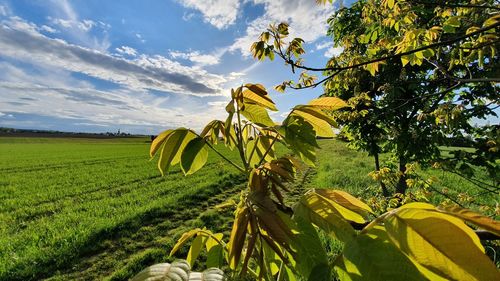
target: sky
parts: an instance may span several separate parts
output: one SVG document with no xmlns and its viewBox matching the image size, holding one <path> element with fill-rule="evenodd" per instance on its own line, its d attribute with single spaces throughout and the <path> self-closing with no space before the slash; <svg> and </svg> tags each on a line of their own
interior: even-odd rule
<svg viewBox="0 0 500 281">
<path fill-rule="evenodd" d="M 135 134 L 156 134 L 168 128 L 186 127 L 199 130 L 211 120 L 225 118 L 224 107 L 227 103 L 231 89 L 245 83 L 259 83 L 267 87 L 279 110 L 270 116 L 280 121 L 294 105 L 304 103 L 321 94 L 321 87 L 299 91 L 288 90 L 286 94 L 278 93 L 271 88 L 283 81 L 295 78 L 281 60 L 260 62 L 251 57 L 249 50 L 251 45 L 270 23 L 288 22 L 290 26 L 291 37 L 302 37 L 308 52 L 305 58 L 308 65 L 321 67 L 338 49 L 332 47 L 332 39 L 326 37 L 327 19 L 340 4 L 320 6 L 313 0 L 135 0 L 114 1 L 92 0 L 0 0 L 0 127 L 85 132 L 125 132 Z"/>
</svg>

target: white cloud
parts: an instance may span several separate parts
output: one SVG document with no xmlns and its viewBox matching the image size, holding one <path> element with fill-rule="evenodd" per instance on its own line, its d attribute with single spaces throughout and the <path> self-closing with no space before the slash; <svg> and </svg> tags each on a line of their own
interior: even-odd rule
<svg viewBox="0 0 500 281">
<path fill-rule="evenodd" d="M 261 33 L 266 30 L 269 25 L 273 23 L 287 22 L 290 26 L 290 33 L 289 38 L 300 37 L 307 43 L 313 42 L 326 34 L 327 28 L 327 20 L 334 10 L 334 5 L 317 5 L 315 1 L 309 0 L 250 0 L 254 4 L 263 5 L 264 9 L 264 14 L 254 20 L 248 25 L 244 36 L 236 39 L 230 50 L 234 51 L 239 50 L 244 56 L 250 56 L 250 47 L 252 43 L 256 41 Z"/>
<path fill-rule="evenodd" d="M 115 57 L 106 53 L 75 45 L 70 44 L 63 40 L 48 38 L 37 31 L 37 26 L 28 22 L 22 22 L 19 18 L 14 21 L 4 21 L 0 27 L 0 55 L 27 62 L 37 65 L 49 66 L 81 73 L 101 79 L 117 83 L 132 89 L 150 89 L 177 93 L 197 95 L 212 95 L 220 94 L 222 87 L 228 80 L 222 76 L 209 73 L 198 67 L 187 67 L 161 56 L 151 56 L 141 55 L 132 60 Z"/>
<path fill-rule="evenodd" d="M 331 47 L 325 52 L 324 56 L 328 58 L 335 57 L 339 55 L 343 52 L 344 49 L 341 47 Z"/>
<path fill-rule="evenodd" d="M 119 127 L 135 133 L 157 133 L 166 127 L 177 127 L 182 126 L 199 130 L 210 120 L 214 118 L 222 118 L 221 101 L 222 97 L 208 97 L 204 98 L 186 95 L 166 96 L 151 93 L 146 90 L 137 90 L 121 88 L 103 91 L 97 89 L 90 83 L 76 79 L 66 72 L 50 68 L 39 69 L 34 73 L 21 69 L 6 62 L 0 62 L 0 107 L 3 111 L 0 115 L 3 119 L 19 114 L 30 114 L 33 120 L 43 119 L 47 117 L 60 119 L 65 124 L 96 126 Z M 3 123 L 10 126 L 27 125 L 14 119 L 9 123 Z M 34 123 L 29 125 L 37 127 L 44 124 Z M 189 107 L 183 106 L 189 103 Z"/>
<path fill-rule="evenodd" d="M 69 19 L 53 18 L 49 17 L 48 19 L 50 20 L 53 25 L 57 25 L 64 28 L 69 29 L 78 29 L 84 32 L 88 32 L 89 31 L 94 27 L 98 25 L 98 23 L 95 22 L 91 20 L 87 19 L 81 20 L 83 21 Z M 106 26 L 106 24 L 102 23 L 103 24 L 99 24 L 101 26 Z"/>
<path fill-rule="evenodd" d="M 40 28 L 41 31 L 44 31 L 48 33 L 56 33 L 59 32 L 55 29 L 51 27 L 46 25 L 42 25 Z"/>
<path fill-rule="evenodd" d="M 118 52 L 118 53 L 122 55 L 126 55 L 134 57 L 137 56 L 137 52 L 134 48 L 126 46 L 123 46 L 119 48 L 114 49 Z"/>
<path fill-rule="evenodd" d="M 9 8 L 7 6 L 1 5 L 0 6 L 0 16 L 7 16 L 11 13 Z"/>
<path fill-rule="evenodd" d="M 143 39 L 142 35 L 138 33 L 136 33 L 135 36 L 143 43 L 147 42 L 145 41 L 147 40 Z"/>
<path fill-rule="evenodd" d="M 170 51 L 169 54 L 173 59 L 181 59 L 188 60 L 198 65 L 204 66 L 207 65 L 214 65 L 219 63 L 220 61 L 220 56 L 208 54 L 202 54 L 198 51 L 185 52 L 175 51 Z"/>
<path fill-rule="evenodd" d="M 66 0 L 52 0 L 48 2 L 52 12 L 52 16 L 47 17 L 50 23 L 50 25 L 59 27 L 60 31 L 69 36 L 72 41 L 86 47 L 102 51 L 106 51 L 111 45 L 106 31 L 110 28 L 110 25 L 102 22 L 98 22 L 88 19 L 80 19 L 79 16 L 70 3 Z"/>
<path fill-rule="evenodd" d="M 219 29 L 224 29 L 231 25 L 235 23 L 240 5 L 240 0 L 206 0 L 202 1 L 198 0 L 177 0 L 186 7 L 197 10 L 203 14 L 204 20 Z"/>
<path fill-rule="evenodd" d="M 333 46 L 333 42 L 331 41 L 325 41 L 327 42 L 322 42 L 315 45 L 317 51 L 318 50 L 322 50 Z"/>
</svg>

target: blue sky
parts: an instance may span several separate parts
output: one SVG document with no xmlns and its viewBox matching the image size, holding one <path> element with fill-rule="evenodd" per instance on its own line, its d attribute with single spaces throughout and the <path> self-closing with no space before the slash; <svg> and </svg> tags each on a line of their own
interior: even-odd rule
<svg viewBox="0 0 500 281">
<path fill-rule="evenodd" d="M 269 24 L 285 21 L 291 25 L 291 35 L 305 39 L 308 51 L 307 64 L 323 66 L 327 56 L 338 51 L 332 48 L 331 39 L 326 37 L 326 19 L 335 10 L 333 5 L 317 6 L 314 0 L 173 0 L 121 1 L 83 0 L 78 1 L 58 0 L 0 0 L 0 126 L 21 128 L 92 132 L 123 131 L 132 133 L 153 134 L 167 128 L 183 126 L 198 130 L 210 120 L 224 118 L 224 106 L 228 99 L 229 89 L 244 83 L 260 83 L 268 87 L 280 110 L 272 115 L 278 120 L 295 104 L 304 103 L 320 94 L 321 89 L 290 92 L 284 95 L 273 91 L 272 87 L 293 76 L 280 60 L 272 62 L 257 62 L 249 54 L 250 45 Z"/>
</svg>

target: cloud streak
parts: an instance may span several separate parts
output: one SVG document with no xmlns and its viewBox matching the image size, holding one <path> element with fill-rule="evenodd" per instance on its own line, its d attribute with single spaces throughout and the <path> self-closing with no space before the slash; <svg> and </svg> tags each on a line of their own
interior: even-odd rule
<svg viewBox="0 0 500 281">
<path fill-rule="evenodd" d="M 133 89 L 148 89 L 186 94 L 201 95 L 210 95 L 217 94 L 220 90 L 220 84 L 226 82 L 223 77 L 211 74 L 198 68 L 190 68 L 160 56 L 151 57 L 143 55 L 133 60 L 128 60 L 105 53 L 71 44 L 59 39 L 48 38 L 37 31 L 36 25 L 20 21 L 18 17 L 15 22 L 4 21 L 0 27 L 0 55 L 41 65 L 61 68 L 69 71 L 82 73 L 93 77 L 124 85 Z"/>
</svg>

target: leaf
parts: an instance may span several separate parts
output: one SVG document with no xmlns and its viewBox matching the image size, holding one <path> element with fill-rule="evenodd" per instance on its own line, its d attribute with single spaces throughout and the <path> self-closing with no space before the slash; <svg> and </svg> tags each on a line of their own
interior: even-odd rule
<svg viewBox="0 0 500 281">
<path fill-rule="evenodd" d="M 347 103 L 341 99 L 336 97 L 321 97 L 323 98 L 314 99 L 309 102 L 310 103 L 308 104 L 321 109 L 336 110 L 337 110 L 341 108 L 347 107 Z"/>
<path fill-rule="evenodd" d="M 229 265 L 231 269 L 235 270 L 238 266 L 244 244 L 247 231 L 247 227 L 249 219 L 249 212 L 247 207 L 241 207 L 236 210 L 235 218 L 232 228 L 228 245 L 229 251 Z"/>
<path fill-rule="evenodd" d="M 161 146 L 164 142 L 167 137 L 171 134 L 173 130 L 166 130 L 158 135 L 153 141 L 150 147 L 150 157 L 153 157 L 157 151 Z"/>
<path fill-rule="evenodd" d="M 163 175 L 168 172 L 168 169 L 172 166 L 180 162 L 180 158 L 183 151 L 185 147 L 190 141 L 196 137 L 196 134 L 185 128 L 181 128 L 175 130 L 171 132 L 166 140 L 161 152 L 159 161 L 158 162 L 158 167 Z"/>
<path fill-rule="evenodd" d="M 191 266 L 192 267 L 193 266 L 196 259 L 199 255 L 203 247 L 206 240 L 206 237 L 199 235 L 198 234 L 191 244 L 186 260 Z"/>
<path fill-rule="evenodd" d="M 342 257 L 342 261 L 338 261 L 334 267 L 340 276 L 348 275 L 349 279 L 354 281 L 363 280 L 379 281 L 402 280 L 408 281 L 427 280 L 420 273 L 411 260 L 402 253 L 389 240 L 384 230 L 376 226 L 366 234 L 362 234 L 353 239 L 345 244 Z"/>
<path fill-rule="evenodd" d="M 312 202 L 319 200 L 323 201 L 323 203 L 329 206 L 330 211 L 334 213 L 342 218 L 346 220 L 351 221 L 358 223 L 364 223 L 365 221 L 364 217 L 360 214 L 347 208 L 324 196 L 316 192 L 316 189 L 312 189 L 302 196 L 306 200 Z"/>
<path fill-rule="evenodd" d="M 437 210 L 469 222 L 485 230 L 500 236 L 500 222 L 494 220 L 490 218 L 474 212 L 470 210 L 462 208 L 458 206 L 451 206 L 449 207 L 438 207 Z"/>
<path fill-rule="evenodd" d="M 321 112 L 313 108 L 301 107 L 297 107 L 293 109 L 293 114 L 299 115 L 299 116 L 303 117 L 305 121 L 309 123 L 313 128 L 316 133 L 316 136 L 323 137 L 334 137 L 334 135 L 330 121 L 331 122 L 330 118 Z"/>
<path fill-rule="evenodd" d="M 268 112 L 265 109 L 265 108 L 259 105 L 251 104 L 245 104 L 244 109 L 240 111 L 243 116 L 250 121 L 260 126 L 267 127 L 271 127 L 275 125 L 275 124 L 269 116 Z"/>
<path fill-rule="evenodd" d="M 249 90 L 244 90 L 243 93 L 244 100 L 248 102 L 255 103 L 259 105 L 267 108 L 274 111 L 278 111 L 274 103 L 271 99 L 266 96 L 261 96 Z"/>
<path fill-rule="evenodd" d="M 312 223 L 336 239 L 346 242 L 352 239 L 356 236 L 356 232 L 349 223 L 340 216 L 331 210 L 330 205 L 324 201 L 314 196 L 309 196 L 307 197 L 302 197 L 298 204 L 294 207 L 294 215 L 303 217 L 306 220 Z"/>
<path fill-rule="evenodd" d="M 208 150 L 206 147 L 206 143 L 204 139 L 200 137 L 196 137 L 189 142 L 186 146 L 181 156 L 181 168 L 185 175 L 193 174 L 198 170 L 204 166 L 207 161 L 208 157 Z"/>
<path fill-rule="evenodd" d="M 366 204 L 360 200 L 348 193 L 340 190 L 324 189 L 314 189 L 314 192 L 339 204 L 346 208 L 347 208 L 364 216 L 366 216 L 370 213 L 374 213 L 372 209 Z"/>
<path fill-rule="evenodd" d="M 265 88 L 262 84 L 245 84 L 245 87 L 254 93 L 260 96 L 267 96 L 268 94 Z"/>
<path fill-rule="evenodd" d="M 278 212 L 281 218 L 289 228 L 293 230 L 294 234 L 292 239 L 291 244 L 295 252 L 292 254 L 296 263 L 296 269 L 306 280 L 313 281 L 319 281 L 323 280 L 327 281 L 331 280 L 331 271 L 329 267 L 326 252 L 320 240 L 316 230 L 308 220 L 300 216 L 294 216 L 293 221 L 284 213 Z"/>
<path fill-rule="evenodd" d="M 475 233 L 460 220 L 452 216 L 424 209 L 415 209 L 403 208 L 392 213 L 383 220 L 391 241 L 403 252 L 425 268 L 442 277 L 455 280 L 500 280 L 500 274 L 493 263 L 484 253 L 484 249 Z"/>
<path fill-rule="evenodd" d="M 222 246 L 218 244 L 214 246 L 207 252 L 206 267 L 210 268 L 211 267 L 220 267 L 223 265 L 224 261 L 223 248 Z"/>
<path fill-rule="evenodd" d="M 161 280 L 182 281 L 186 281 L 190 280 L 190 267 L 188 263 L 183 260 L 177 260 L 171 264 L 167 263 L 156 264 L 145 269 L 132 278 L 131 281 L 142 281 Z"/>
<path fill-rule="evenodd" d="M 300 116 L 289 115 L 287 119 L 284 122 L 282 129 L 284 129 L 284 137 L 285 141 L 296 154 L 307 164 L 314 167 L 314 162 L 316 159 L 315 148 L 318 148 L 315 131 L 312 126 L 308 123 Z"/>
<path fill-rule="evenodd" d="M 172 249 L 170 253 L 170 256 L 174 255 L 187 241 L 189 239 L 193 237 L 198 234 L 201 230 L 202 229 L 197 228 L 184 233 L 183 233 L 179 240 L 177 242 Z"/>
<path fill-rule="evenodd" d="M 224 272 L 218 268 L 210 268 L 208 269 L 203 271 L 202 274 L 201 278 L 198 280 L 203 281 L 221 281 L 226 280 L 225 275 L 224 277 Z M 191 275 L 189 280 L 196 281 L 196 279 L 191 278 Z"/>
</svg>

